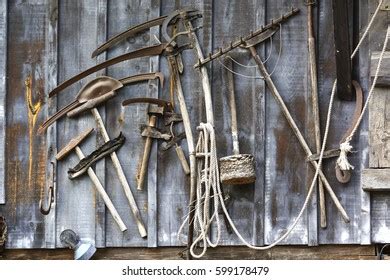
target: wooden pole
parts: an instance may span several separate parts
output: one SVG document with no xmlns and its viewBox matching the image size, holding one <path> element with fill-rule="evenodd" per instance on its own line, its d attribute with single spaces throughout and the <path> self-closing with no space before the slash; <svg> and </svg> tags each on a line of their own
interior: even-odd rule
<svg viewBox="0 0 390 280">
<path fill-rule="evenodd" d="M 126 231 L 127 229 L 119 214 L 113 204 L 111 200 L 107 194 L 104 188 L 96 174 L 90 166 L 87 170 L 87 172 L 95 187 L 98 192 L 102 198 L 106 206 L 110 212 L 114 220 L 115 220 L 119 227 L 122 232 Z M 76 153 L 78 156 L 80 160 L 84 158 L 86 158 L 85 157 L 80 147 L 76 146 L 75 149 Z"/>
<path fill-rule="evenodd" d="M 126 178 L 119 160 L 117 156 L 116 151 L 110 154 L 115 169 L 118 175 L 119 179 L 124 191 L 129 203 L 132 212 L 136 221 L 137 226 L 140 234 L 143 238 L 147 236 L 147 232 L 143 223 L 141 215 L 129 185 Z M 91 111 L 97 123 L 100 132 L 103 138 L 105 142 L 111 141 L 109 137 L 100 114 L 96 108 L 92 108 Z"/>
<path fill-rule="evenodd" d="M 272 80 L 269 75 L 254 46 L 250 46 L 249 49 L 253 58 L 257 64 L 259 69 L 265 80 L 268 87 L 279 105 L 289 124 L 297 138 L 298 138 L 299 142 L 307 155 L 308 156 L 313 155 L 303 136 L 296 124 L 283 100 Z M 319 169 L 319 175 L 326 189 L 330 195 L 333 201 L 343 218 L 345 222 L 349 222 L 350 220 L 342 205 L 333 191 L 323 172 Z M 310 161 L 314 168 L 318 168 L 318 163 L 314 161 Z"/>
<path fill-rule="evenodd" d="M 316 152 L 320 154 L 321 148 L 321 140 L 320 123 L 319 112 L 318 89 L 317 73 L 316 56 L 316 52 L 314 32 L 313 23 L 313 4 L 307 4 L 307 10 L 308 14 L 307 17 L 308 39 L 309 63 L 310 79 L 312 106 L 313 115 L 315 132 Z M 324 189 L 321 179 L 319 177 L 318 182 L 319 197 L 320 211 L 320 224 L 321 228 L 326 228 L 327 224 L 326 217 L 326 205 Z"/>
</svg>

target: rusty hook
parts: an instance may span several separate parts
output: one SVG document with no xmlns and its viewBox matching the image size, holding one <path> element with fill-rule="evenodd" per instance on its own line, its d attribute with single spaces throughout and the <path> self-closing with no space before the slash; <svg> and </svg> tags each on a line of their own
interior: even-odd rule
<svg viewBox="0 0 390 280">
<path fill-rule="evenodd" d="M 50 187 L 49 185 L 47 200 L 46 209 L 43 204 L 43 199 L 41 198 L 39 202 L 39 206 L 40 212 L 44 215 L 48 215 L 50 212 L 52 205 L 54 202 L 54 182 L 55 174 L 54 176 L 55 168 L 54 162 L 51 162 L 52 168 L 52 183 Z"/>
</svg>

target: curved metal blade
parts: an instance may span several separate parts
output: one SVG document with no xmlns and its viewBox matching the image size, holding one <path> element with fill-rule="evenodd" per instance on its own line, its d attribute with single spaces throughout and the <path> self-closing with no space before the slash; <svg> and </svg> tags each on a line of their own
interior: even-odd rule
<svg viewBox="0 0 390 280">
<path fill-rule="evenodd" d="M 171 102 L 165 100 L 154 98 L 132 98 L 130 99 L 125 100 L 122 102 L 122 106 L 126 106 L 131 104 L 140 103 L 144 103 L 155 104 L 161 107 L 163 107 L 168 111 L 172 111 L 172 106 Z"/>
<path fill-rule="evenodd" d="M 144 57 L 148 56 L 159 55 L 166 49 L 167 44 L 160 44 L 152 46 L 143 48 L 121 55 L 105 61 L 92 67 L 88 69 L 65 81 L 55 88 L 49 93 L 49 98 L 55 95 L 64 89 L 85 77 L 100 70 L 112 65 L 119 63 L 123 61 L 130 60 L 136 58 Z"/>
<path fill-rule="evenodd" d="M 93 51 L 92 55 L 92 59 L 93 58 L 112 47 L 113 46 L 126 39 L 133 36 L 138 33 L 143 31 L 154 26 L 160 25 L 163 23 L 167 16 L 162 16 L 158 18 L 156 18 L 151 20 L 132 27 L 123 32 L 118 34 L 115 36 L 111 38 L 106 42 L 98 47 L 97 49 Z"/>
<path fill-rule="evenodd" d="M 164 85 L 164 77 L 162 72 L 152 72 L 148 73 L 144 73 L 131 76 L 124 78 L 123 78 L 119 80 L 124 86 L 129 84 L 138 82 L 146 80 L 153 80 L 157 78 L 159 79 L 161 87 L 165 86 Z"/>
</svg>

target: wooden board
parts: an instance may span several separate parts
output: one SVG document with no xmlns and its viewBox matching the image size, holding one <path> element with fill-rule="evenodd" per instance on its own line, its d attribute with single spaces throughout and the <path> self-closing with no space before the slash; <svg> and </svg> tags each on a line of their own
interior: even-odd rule
<svg viewBox="0 0 390 280">
<path fill-rule="evenodd" d="M 376 85 L 379 87 L 386 87 L 390 86 L 390 77 L 389 73 L 390 69 L 390 52 L 385 52 L 385 54 L 382 61 L 381 68 L 379 72 L 377 81 Z M 379 51 L 375 51 L 371 53 L 371 58 L 370 73 L 372 80 L 374 76 L 376 71 L 380 53 Z"/>
<path fill-rule="evenodd" d="M 161 31 L 157 27 L 126 40 L 95 59 L 90 58 L 91 52 L 102 42 L 129 27 L 185 7 L 195 7 L 205 14 L 195 25 L 204 25 L 198 33 L 205 53 L 255 29 L 294 6 L 301 8 L 301 12 L 282 26 L 283 49 L 280 60 L 272 77 L 293 116 L 310 146 L 314 151 L 309 90 L 306 31 L 306 8 L 302 1 L 279 1 L 253 0 L 245 2 L 232 0 L 229 5 L 209 0 L 80 1 L 36 0 L 28 3 L 16 4 L 11 0 L 6 14 L 0 14 L 0 45 L 7 41 L 7 79 L 0 83 L 0 139 L 5 136 L 1 131 L 1 93 L 7 80 L 6 110 L 6 148 L 4 160 L 7 164 L 5 173 L 3 185 L 7 195 L 7 205 L 0 205 L 0 213 L 5 215 L 10 226 L 8 247 L 17 248 L 61 247 L 58 236 L 65 228 L 73 228 L 83 238 L 92 240 L 97 247 L 136 247 L 179 246 L 177 232 L 188 211 L 189 179 L 183 173 L 174 149 L 162 153 L 157 143 L 153 145 L 146 189 L 142 192 L 137 191 L 135 177 L 144 141 L 140 136 L 139 126 L 147 122 L 146 105 L 142 104 L 124 108 L 120 104 L 125 98 L 146 96 L 169 99 L 169 73 L 165 57 L 145 58 L 124 62 L 86 78 L 60 93 L 57 98 L 47 100 L 47 92 L 60 82 L 95 64 L 123 53 L 156 43 Z M 242 187 L 230 186 L 225 188 L 234 198 L 229 210 L 233 219 L 245 239 L 254 244 L 269 244 L 282 234 L 296 217 L 304 201 L 314 170 L 305 161 L 305 155 L 263 81 L 245 78 L 235 75 L 241 149 L 243 153 L 255 153 L 257 170 L 257 184 Z M 84 83 L 97 75 L 107 74 L 116 78 L 152 71 L 163 70 L 167 85 L 160 92 L 157 81 L 128 86 L 118 91 L 118 96 L 99 109 L 112 139 L 122 130 L 127 139 L 118 155 L 139 207 L 149 234 L 148 240 L 140 238 L 126 198 L 109 158 L 96 165 L 96 171 L 129 230 L 122 235 L 87 176 L 71 182 L 67 177 L 67 169 L 78 161 L 74 153 L 57 165 L 56 203 L 49 216 L 44 217 L 39 213 L 38 202 L 44 188 L 48 188 L 52 179 L 51 162 L 56 152 L 71 139 L 95 123 L 88 112 L 76 120 L 64 119 L 51 127 L 45 137 L 34 137 L 32 184 L 28 187 L 29 151 L 28 115 L 25 99 L 25 80 L 31 73 L 32 79 L 33 105 L 41 99 L 45 104 L 38 113 L 37 124 L 71 101 Z M 359 152 L 350 156 L 355 167 L 351 183 L 340 185 L 334 178 L 334 159 L 325 160 L 324 170 L 333 188 L 351 219 L 351 224 L 345 224 L 327 195 L 328 229 L 317 229 L 317 199 L 312 199 L 307 213 L 284 244 L 355 244 L 371 242 L 370 196 L 361 190 L 360 172 L 368 165 L 368 131 L 366 118 L 352 144 Z M 328 40 L 333 31 L 331 6 L 320 1 L 316 8 L 318 15 L 318 59 L 321 126 L 323 131 L 331 87 L 336 74 L 333 42 Z M 211 80 L 218 142 L 218 156 L 231 154 L 230 110 L 227 105 L 226 86 L 223 67 L 217 61 L 207 66 Z M 192 66 L 196 62 L 192 50 L 186 50 L 183 54 L 185 69 L 181 78 L 195 138 L 195 127 L 205 119 L 204 99 L 198 73 Z M 355 102 L 342 102 L 336 99 L 327 148 L 336 148 L 348 126 Z M 386 214 L 389 198 L 386 194 L 372 194 L 373 242 L 385 241 L 388 229 Z M 369 86 L 369 45 L 364 43 L 360 52 L 357 75 L 365 93 Z M 270 72 L 275 65 L 280 41 L 278 32 L 271 47 L 269 42 L 256 48 L 264 60 L 271 50 L 272 54 L 266 65 Z M 359 26 L 360 34 L 363 29 L 376 3 L 365 0 L 359 2 L 360 7 Z M 380 50 L 385 17 L 381 16 L 373 28 L 371 50 Z M 96 134 L 80 145 L 86 155 L 103 142 Z M 238 49 L 231 55 L 245 65 L 254 65 L 248 53 Z M 228 236 L 224 229 L 222 245 L 241 245 L 235 235 Z M 239 73 L 250 75 L 259 75 L 255 69 L 235 66 Z M 5 28 L 1 20 L 5 15 L 8 19 L 8 39 L 1 32 Z M 0 47 L 0 78 L 4 63 L 1 54 L 5 49 Z M 183 127 L 179 125 L 175 132 L 183 132 Z M 182 144 L 187 155 L 186 140 Z M 215 239 L 215 227 L 211 235 Z M 186 42 L 184 35 L 179 41 Z"/>
<path fill-rule="evenodd" d="M 60 83 L 97 62 L 89 58 L 97 44 L 96 39 L 99 30 L 97 26 L 98 8 L 95 1 L 86 1 L 74 3 L 70 1 L 59 1 L 59 22 L 58 33 L 60 34 L 58 50 L 58 79 Z M 80 161 L 75 153 L 72 153 L 58 163 L 57 174 L 57 248 L 62 246 L 59 237 L 61 232 L 66 229 L 72 229 L 82 238 L 95 243 L 96 225 L 99 219 L 95 212 L 96 196 L 94 187 L 88 176 L 83 176 L 74 180 L 69 180 L 66 171 Z M 57 150 L 62 149 L 72 139 L 91 127 L 97 127 L 91 113 L 87 112 L 74 119 L 64 118 L 56 123 L 58 133 Z M 57 99 L 59 109 L 72 102 L 86 80 L 92 80 L 91 76 L 59 93 Z M 96 132 L 80 144 L 81 149 L 86 156 L 96 149 Z M 96 174 L 102 181 L 102 174 Z"/>
<path fill-rule="evenodd" d="M 228 203 L 228 210 L 233 221 L 245 240 L 256 245 L 263 245 L 264 241 L 264 147 L 265 143 L 264 136 L 265 105 L 264 88 L 264 83 L 261 79 L 246 78 L 239 75 L 233 75 L 235 90 L 237 111 L 240 154 L 255 154 L 256 166 L 256 183 L 248 185 L 223 186 L 225 194 L 231 197 Z M 265 24 L 264 9 L 265 1 L 254 0 L 243 3 L 239 1 L 231 1 L 229 6 L 217 1 L 213 7 L 214 13 L 214 27 L 213 34 L 214 48 L 226 47 L 230 41 L 236 40 L 241 36 L 248 34 L 250 30 L 254 30 Z M 234 70 L 226 66 L 224 60 L 230 58 L 226 56 L 213 62 L 212 73 L 213 82 L 212 87 L 215 117 L 215 126 L 217 134 L 218 152 L 219 157 L 231 155 L 233 150 L 231 130 L 231 111 L 229 105 L 229 96 L 227 74 L 228 69 L 249 76 L 259 76 L 255 67 L 244 68 L 233 62 Z M 227 54 L 242 65 L 255 65 L 249 54 L 246 50 L 238 49 Z M 221 214 L 222 228 L 221 244 L 227 245 L 242 244 L 235 234 L 228 234 Z M 264 44 L 258 47 L 259 52 L 263 55 L 264 49 Z M 239 108 L 245 108 L 245 115 Z M 214 229 L 214 238 L 216 238 L 216 233 Z"/>
<path fill-rule="evenodd" d="M 155 236 L 154 223 L 157 222 L 153 215 L 150 216 L 151 220 L 149 225 L 148 215 L 155 209 L 149 209 L 148 200 L 148 191 L 150 187 L 151 197 L 155 191 L 156 179 L 155 174 L 157 169 L 153 162 L 156 157 L 156 146 L 153 146 L 150 162 L 151 162 L 147 185 L 142 192 L 136 189 L 136 175 L 140 157 L 143 151 L 144 141 L 140 134 L 140 126 L 148 122 L 147 105 L 141 104 L 123 107 L 119 104 L 126 99 L 136 97 L 158 97 L 158 82 L 145 82 L 128 86 L 118 91 L 120 93 L 113 99 L 108 102 L 106 108 L 108 131 L 111 137 L 116 137 L 121 130 L 126 136 L 126 142 L 118 154 L 120 160 L 141 214 L 142 218 L 147 230 L 151 229 L 151 237 Z M 128 228 L 127 232 L 121 233 L 113 222 L 110 216 L 107 217 L 106 246 L 110 247 L 137 246 L 148 247 L 148 241 L 140 236 L 128 203 L 111 162 L 107 162 L 106 169 L 107 182 L 110 182 L 107 193 L 112 197 L 113 202 Z M 135 1 L 110 1 L 108 7 L 108 38 L 130 27 L 159 16 L 159 1 Z M 158 71 L 158 60 L 147 57 L 121 63 L 109 68 L 107 74 L 118 79 L 132 75 L 154 71 Z M 158 34 L 155 29 L 152 33 L 146 31 L 117 45 L 108 52 L 108 58 L 143 47 L 157 43 L 153 36 Z M 157 203 L 151 198 L 152 206 Z M 154 241 L 149 246 L 156 246 Z"/>
<path fill-rule="evenodd" d="M 5 204 L 5 163 L 5 132 L 6 128 L 5 124 L 6 116 L 5 108 L 6 96 L 6 75 L 7 67 L 6 69 L 7 61 L 7 12 L 8 14 L 7 5 L 7 1 L 2 1 L 0 8 L 0 204 Z"/>
<path fill-rule="evenodd" d="M 385 103 L 387 99 L 386 94 L 388 91 L 386 87 L 381 88 L 377 86 L 369 106 L 369 139 L 370 143 L 368 168 L 386 168 L 390 166 L 386 157 L 387 151 L 385 150 L 387 146 L 386 132 L 387 130 L 387 116 L 386 111 L 388 111 Z M 390 203 L 390 195 L 386 192 L 370 193 L 371 199 L 371 242 L 380 243 L 388 243 L 390 240 L 389 236 L 390 228 L 390 223 L 387 215 Z M 373 55 L 367 59 L 372 58 L 369 77 L 374 75 L 377 54 L 382 48 L 388 22 L 387 12 L 378 12 L 378 18 L 374 21 L 372 29 L 370 33 L 370 50 Z M 386 54 L 383 66 L 383 72 L 381 71 L 378 79 L 385 87 L 386 83 L 385 72 L 387 68 L 387 56 Z M 370 14 L 373 13 L 378 3 L 370 3 Z"/>
<path fill-rule="evenodd" d="M 335 158 L 324 160 L 324 164 L 323 168 L 330 184 L 350 218 L 350 223 L 345 223 L 327 193 L 326 197 L 328 228 L 319 230 L 319 244 L 339 244 L 360 243 L 360 231 L 359 227 L 361 214 L 361 204 L 360 171 L 364 166 L 364 160 L 367 156 L 367 151 L 363 148 L 367 146 L 367 138 L 360 136 L 365 134 L 366 128 L 365 122 L 363 122 L 355 136 L 352 144 L 358 152 L 348 157 L 355 167 L 351 180 L 348 184 L 342 184 L 337 181 L 335 175 Z M 326 3 L 320 2 L 318 45 L 318 77 L 321 124 L 322 131 L 325 126 L 330 94 L 336 75 L 335 56 L 333 43 L 329 42 L 328 38 L 332 38 L 333 30 L 332 7 Z M 328 139 L 326 147 L 330 149 L 338 147 L 341 140 L 350 125 L 355 104 L 354 101 L 341 101 L 336 97 L 334 102 Z M 365 86 L 363 78 L 360 85 Z M 349 24 L 352 26 L 352 17 Z"/>
<path fill-rule="evenodd" d="M 382 191 L 390 191 L 390 183 L 389 179 L 390 173 L 390 169 L 366 169 L 362 171 L 362 187 L 364 191 L 373 191 L 377 192 Z"/>
</svg>

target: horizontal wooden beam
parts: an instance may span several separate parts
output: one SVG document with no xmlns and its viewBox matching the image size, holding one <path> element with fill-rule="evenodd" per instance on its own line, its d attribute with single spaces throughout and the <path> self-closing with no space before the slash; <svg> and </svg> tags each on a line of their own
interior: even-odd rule
<svg viewBox="0 0 390 280">
<path fill-rule="evenodd" d="M 321 245 L 316 247 L 298 246 L 278 246 L 266 251 L 258 251 L 249 249 L 246 247 L 233 246 L 212 248 L 208 249 L 204 259 L 264 259 L 268 260 L 275 259 L 279 260 L 288 259 L 295 260 L 304 259 L 318 259 L 322 260 L 331 259 L 376 259 L 375 246 L 373 245 L 368 246 L 354 245 Z M 114 248 L 98 249 L 92 259 L 121 259 L 130 260 L 169 259 L 177 260 L 181 258 L 184 247 L 165 247 L 161 248 Z M 6 250 L 3 259 L 16 259 L 20 260 L 31 259 L 58 259 L 56 260 L 73 259 L 73 251 L 69 249 L 57 249 L 53 250 L 47 249 L 15 249 L 11 250 Z"/>
<path fill-rule="evenodd" d="M 386 168 L 388 169 L 366 169 L 362 171 L 362 187 L 364 191 L 390 191 L 390 168 Z"/>
<path fill-rule="evenodd" d="M 376 86 L 381 87 L 386 87 L 390 86 L 390 50 L 389 52 L 385 52 L 384 58 L 383 58 L 380 71 L 379 72 L 378 80 L 377 81 Z M 371 79 L 373 79 L 375 74 L 378 63 L 380 52 L 373 52 L 371 56 L 371 62 L 370 71 Z"/>
</svg>

